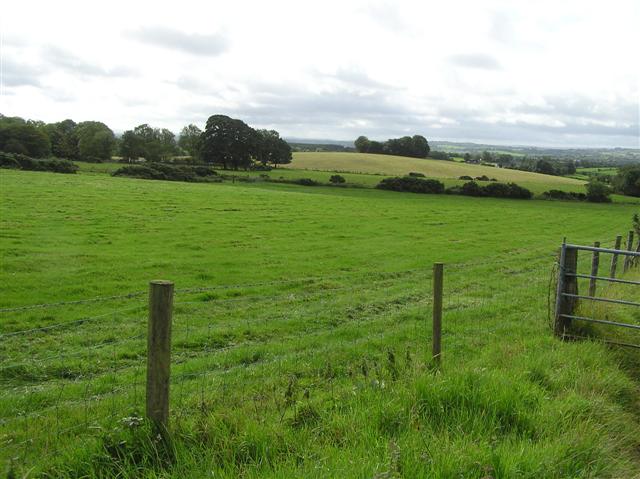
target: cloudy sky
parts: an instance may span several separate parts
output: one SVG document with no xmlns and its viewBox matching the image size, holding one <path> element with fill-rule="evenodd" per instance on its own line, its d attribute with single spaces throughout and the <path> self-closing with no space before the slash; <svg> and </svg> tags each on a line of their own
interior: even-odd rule
<svg viewBox="0 0 640 479">
<path fill-rule="evenodd" d="M 424 134 L 428 139 L 551 146 L 612 146 L 639 147 L 640 9 L 639 0 L 433 1 L 233 1 L 181 2 L 141 1 L 113 2 L 23 1 L 4 2 L 1 11 L 1 69 L 0 114 L 52 121 L 66 119 L 103 121 L 118 133 L 142 123 L 178 130 L 190 122 L 202 127 L 211 114 L 222 113 L 243 119 L 253 127 L 275 128 L 286 137 L 350 140 L 361 134 L 380 140 L 405 134 Z"/>
</svg>

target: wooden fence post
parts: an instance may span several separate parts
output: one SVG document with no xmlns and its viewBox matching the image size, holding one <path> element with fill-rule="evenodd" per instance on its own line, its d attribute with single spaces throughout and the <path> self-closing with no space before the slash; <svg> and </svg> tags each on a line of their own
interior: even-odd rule
<svg viewBox="0 0 640 479">
<path fill-rule="evenodd" d="M 155 280 L 150 282 L 149 297 L 148 337 L 147 364 L 146 399 L 146 415 L 158 431 L 163 434 L 168 431 L 169 406 L 170 366 L 171 336 L 171 329 L 174 285 L 172 281 Z"/>
<path fill-rule="evenodd" d="M 578 284 L 576 275 L 577 269 L 578 250 L 574 248 L 567 247 L 567 245 L 563 243 L 560 262 L 557 293 L 556 304 L 555 327 L 555 334 L 562 337 L 571 326 L 571 319 L 562 315 L 572 315 L 577 303 L 576 298 L 564 296 L 563 293 L 578 295 Z"/>
<path fill-rule="evenodd" d="M 439 365 L 441 361 L 441 343 L 442 321 L 443 289 L 443 279 L 444 263 L 434 263 L 433 268 L 433 332 L 432 355 L 434 361 L 436 365 Z"/>
<path fill-rule="evenodd" d="M 617 265 L 618 259 L 618 254 L 614 253 L 612 257 L 611 264 L 610 274 L 610 278 L 614 279 L 616 274 Z M 616 239 L 614 249 L 619 250 L 621 246 L 622 238 L 621 234 L 615 237 L 617 238 Z"/>
<path fill-rule="evenodd" d="M 592 278 L 590 279 L 589 288 L 589 296 L 595 296 L 596 292 L 596 287 L 597 281 L 594 277 L 598 276 L 599 266 L 599 252 L 594 250 L 592 260 L 591 274 Z M 600 242 L 594 242 L 594 248 L 600 248 Z"/>
<path fill-rule="evenodd" d="M 634 232 L 635 231 L 631 230 L 628 232 L 627 243 L 627 250 L 631 252 L 633 251 Z M 632 257 L 626 254 L 625 259 L 623 265 L 623 272 L 627 271 L 631 265 L 631 261 Z"/>
</svg>

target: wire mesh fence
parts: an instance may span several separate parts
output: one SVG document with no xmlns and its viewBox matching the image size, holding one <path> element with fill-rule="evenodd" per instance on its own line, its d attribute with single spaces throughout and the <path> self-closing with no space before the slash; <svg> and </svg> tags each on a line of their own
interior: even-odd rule
<svg viewBox="0 0 640 479">
<path fill-rule="evenodd" d="M 175 289 L 171 344 L 171 423 L 187 420 L 191 413 L 232 397 L 249 400 L 299 378 L 306 377 L 305 394 L 313 394 L 314 389 L 332 387 L 336 377 L 369 376 L 383 363 L 428 362 L 431 341 L 432 271 L 429 267 L 390 272 L 350 271 L 328 275 L 229 285 L 215 285 Z M 57 454 L 68 442 L 96 439 L 124 421 L 138 421 L 145 411 L 148 293 L 138 291 L 120 295 L 44 304 L 13 306 L 0 309 L 3 330 L 0 334 L 0 448 L 3 460 L 22 465 Z M 545 310 L 550 310 L 552 284 L 557 260 L 554 252 L 526 250 L 493 259 L 445 265 L 444 321 L 442 326 L 443 356 L 467 353 L 493 341 L 509 328 L 526 326 L 537 332 Z M 516 321 L 505 321 L 496 327 L 494 319 L 513 313 L 513 304 L 525 304 Z"/>
</svg>

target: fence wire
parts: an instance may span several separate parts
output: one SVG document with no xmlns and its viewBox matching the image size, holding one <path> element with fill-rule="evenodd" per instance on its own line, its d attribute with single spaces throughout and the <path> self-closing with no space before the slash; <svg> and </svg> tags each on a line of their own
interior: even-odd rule
<svg viewBox="0 0 640 479">
<path fill-rule="evenodd" d="M 302 376 L 308 394 L 356 376 L 384 380 L 379 364 L 425 362 L 430 343 L 431 271 L 428 267 L 378 273 L 355 271 L 302 278 L 282 278 L 272 281 L 176 289 L 173 315 L 171 395 L 172 421 L 180 422 L 209 403 L 235 397 L 249 399 Z M 123 422 L 137 421 L 144 411 L 146 364 L 146 309 L 141 300 L 147 292 L 132 293 L 56 303 L 28 305 L 0 309 L 3 315 L 23 314 L 46 309 L 114 301 L 128 303 L 118 310 L 0 334 L 0 382 L 3 392 L 0 397 L 0 457 L 26 466 L 45 457 L 54 457 L 67 442 L 100 436 Z M 488 343 L 512 327 L 538 331 L 545 309 L 550 310 L 551 295 L 539 294 L 552 287 L 556 253 L 524 249 L 518 254 L 510 253 L 491 261 L 472 261 L 445 266 L 445 285 L 443 338 L 445 358 Z M 486 273 L 495 276 L 506 288 L 485 280 Z M 513 304 L 527 304 L 528 313 L 514 311 Z M 493 319 L 506 315 L 510 318 L 498 327 Z"/>
</svg>

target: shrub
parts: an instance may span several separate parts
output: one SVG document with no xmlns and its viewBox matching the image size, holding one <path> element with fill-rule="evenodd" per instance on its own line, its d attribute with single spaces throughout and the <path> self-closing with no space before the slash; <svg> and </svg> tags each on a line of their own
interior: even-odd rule
<svg viewBox="0 0 640 479">
<path fill-rule="evenodd" d="M 564 192 L 566 191 L 552 189 L 543 193 L 542 197 L 546 199 L 569 200 L 578 201 L 582 201 L 586 200 L 586 196 L 584 193 L 568 192 Z"/>
<path fill-rule="evenodd" d="M 330 178 L 330 182 L 333 184 L 342 184 L 346 182 L 345 178 L 343 176 L 339 175 L 335 174 L 337 175 L 332 175 Z"/>
<path fill-rule="evenodd" d="M 483 189 L 474 181 L 470 181 L 461 186 L 461 194 L 469 196 L 484 196 Z"/>
<path fill-rule="evenodd" d="M 640 197 L 640 166 L 636 165 L 631 165 L 620 168 L 617 175 L 614 179 L 614 184 L 619 192 L 625 195 Z"/>
<path fill-rule="evenodd" d="M 532 195 L 531 191 L 514 183 L 502 184 L 504 183 L 491 183 L 485 186 L 478 185 L 475 181 L 471 181 L 464 184 L 460 189 L 460 194 L 469 196 L 482 197 L 482 196 L 500 198 L 523 199 L 530 199 Z"/>
<path fill-rule="evenodd" d="M 296 184 L 304 186 L 317 186 L 320 184 L 319 183 L 311 179 L 307 178 L 300 178 L 302 179 L 297 179 L 292 182 Z"/>
<path fill-rule="evenodd" d="M 17 153 L 13 154 L 0 152 L 0 167 L 5 168 L 11 168 L 32 171 L 47 171 L 59 173 L 72 174 L 76 173 L 78 168 L 76 164 L 69 160 L 55 159 L 35 159 L 25 155 Z"/>
<path fill-rule="evenodd" d="M 410 177 L 400 177 L 384 178 L 375 188 L 395 191 L 428 194 L 439 194 L 444 193 L 444 184 L 438 180 L 430 179 L 423 179 Z"/>
<path fill-rule="evenodd" d="M 146 179 L 193 182 L 194 181 L 201 181 L 218 175 L 212 168 L 204 166 L 176 165 L 172 165 L 160 163 L 149 163 L 142 165 L 129 165 L 120 168 L 113 173 L 113 176 L 122 176 Z"/>
<path fill-rule="evenodd" d="M 408 175 L 408 176 L 413 177 L 425 178 L 425 175 L 423 173 L 417 172 L 410 172 Z"/>
<path fill-rule="evenodd" d="M 0 168 L 20 169 L 20 163 L 15 159 L 14 154 L 0 152 Z"/>
<path fill-rule="evenodd" d="M 485 175 L 484 175 L 474 178 L 478 181 L 489 181 L 489 177 Z"/>
<path fill-rule="evenodd" d="M 610 196 L 611 190 L 607 185 L 599 181 L 591 179 L 586 187 L 587 191 L 586 196 L 587 201 L 600 203 L 611 202 Z"/>
<path fill-rule="evenodd" d="M 472 177 L 467 175 L 462 175 L 464 176 L 460 176 L 459 179 L 462 180 L 469 181 L 473 181 L 473 179 Z"/>
</svg>

